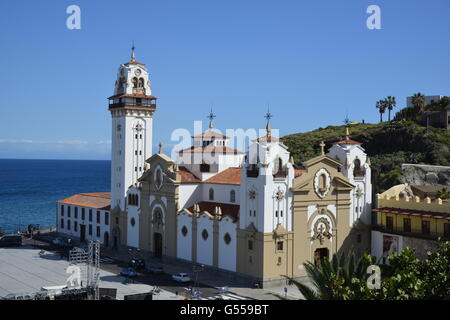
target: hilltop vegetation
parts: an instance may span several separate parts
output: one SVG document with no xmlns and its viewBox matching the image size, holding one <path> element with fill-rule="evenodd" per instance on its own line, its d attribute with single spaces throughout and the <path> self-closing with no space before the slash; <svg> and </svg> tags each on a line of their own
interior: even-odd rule
<svg viewBox="0 0 450 320">
<path fill-rule="evenodd" d="M 445 129 L 430 127 L 428 129 L 412 121 L 393 121 L 377 124 L 360 124 L 350 125 L 350 138 L 360 142 L 371 160 L 372 172 L 372 180 L 375 193 L 384 191 L 396 184 L 401 183 L 402 172 L 401 165 L 405 163 L 439 165 L 450 166 L 450 133 Z M 296 164 L 300 167 L 302 162 L 320 154 L 320 141 L 324 141 L 326 145 L 326 150 L 331 147 L 332 143 L 343 139 L 345 135 L 345 125 L 341 126 L 330 126 L 303 133 L 294 134 L 283 137 L 284 143 L 288 146 Z"/>
</svg>

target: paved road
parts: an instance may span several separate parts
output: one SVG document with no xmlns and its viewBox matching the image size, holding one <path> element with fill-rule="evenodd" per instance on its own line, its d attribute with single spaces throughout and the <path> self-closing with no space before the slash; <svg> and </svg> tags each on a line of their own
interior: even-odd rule
<svg viewBox="0 0 450 320">
<path fill-rule="evenodd" d="M 153 286 L 157 286 L 164 290 L 168 291 L 174 294 L 178 293 L 178 295 L 187 295 L 189 286 L 193 286 L 194 283 L 181 284 L 174 281 L 169 274 L 152 274 L 145 272 L 138 272 L 138 275 L 135 279 L 135 281 L 141 283 Z M 217 298 L 227 300 L 249 300 L 249 298 L 230 293 L 220 294 L 216 288 L 199 283 L 195 284 L 195 289 L 201 292 L 201 298 L 204 300 L 213 300 Z M 34 245 L 41 249 L 62 255 L 67 258 L 68 256 L 68 250 L 59 248 L 46 242 L 24 238 L 23 243 L 25 244 Z M 122 269 L 126 267 L 126 263 L 108 258 L 102 257 L 100 260 L 100 267 L 101 269 L 118 275 Z"/>
</svg>

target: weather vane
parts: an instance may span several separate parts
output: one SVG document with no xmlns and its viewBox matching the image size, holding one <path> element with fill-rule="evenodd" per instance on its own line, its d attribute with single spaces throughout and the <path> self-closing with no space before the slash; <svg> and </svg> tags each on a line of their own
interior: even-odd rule
<svg viewBox="0 0 450 320">
<path fill-rule="evenodd" d="M 267 120 L 266 130 L 267 136 L 271 136 L 270 119 L 274 116 L 270 113 L 269 106 L 266 114 L 265 117 Z"/>
</svg>

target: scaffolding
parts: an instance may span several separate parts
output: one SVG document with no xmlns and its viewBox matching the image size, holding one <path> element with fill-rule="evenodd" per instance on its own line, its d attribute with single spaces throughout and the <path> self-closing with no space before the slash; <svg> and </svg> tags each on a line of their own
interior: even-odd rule
<svg viewBox="0 0 450 320">
<path fill-rule="evenodd" d="M 100 254 L 100 241 L 90 241 L 86 250 L 82 248 L 75 248 L 69 252 L 69 263 L 71 266 L 75 266 L 79 268 L 80 272 L 80 279 L 79 287 L 85 289 L 89 292 L 89 299 L 95 300 L 99 300 L 99 276 Z"/>
</svg>

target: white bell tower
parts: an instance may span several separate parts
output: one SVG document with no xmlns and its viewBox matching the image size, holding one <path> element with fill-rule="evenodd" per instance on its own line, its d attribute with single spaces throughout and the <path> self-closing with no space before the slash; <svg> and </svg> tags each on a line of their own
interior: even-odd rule
<svg viewBox="0 0 450 320">
<path fill-rule="evenodd" d="M 348 126 L 346 129 L 345 139 L 335 143 L 333 145 L 329 150 L 328 156 L 336 159 L 342 162 L 341 173 L 349 179 L 351 183 L 355 185 L 355 189 L 351 191 L 351 199 L 350 218 L 349 225 L 352 226 L 359 218 L 365 225 L 370 225 L 372 215 L 371 211 L 372 193 L 370 160 L 365 151 L 361 146 L 361 143 L 350 139 Z"/>
<path fill-rule="evenodd" d="M 111 210 L 118 206 L 122 211 L 126 208 L 126 196 L 128 188 L 136 183 L 138 179 L 144 172 L 145 160 L 151 156 L 152 152 L 152 129 L 153 115 L 156 109 L 156 97 L 151 95 L 149 75 L 148 71 L 144 64 L 135 61 L 134 46 L 132 47 L 131 61 L 120 65 L 118 73 L 113 96 L 109 97 L 109 110 L 112 116 L 112 136 L 111 173 Z"/>
</svg>

